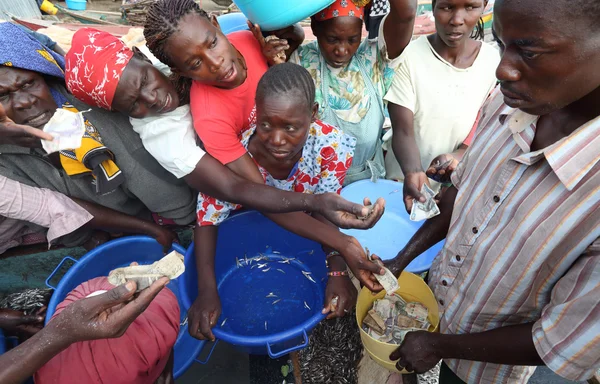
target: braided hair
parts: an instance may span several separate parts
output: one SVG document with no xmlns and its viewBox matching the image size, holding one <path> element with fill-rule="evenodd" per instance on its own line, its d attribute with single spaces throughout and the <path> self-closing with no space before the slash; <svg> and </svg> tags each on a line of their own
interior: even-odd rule
<svg viewBox="0 0 600 384">
<path fill-rule="evenodd" d="M 470 37 L 476 40 L 483 40 L 485 36 L 484 27 L 484 23 L 483 18 L 480 18 L 477 23 Z M 436 0 L 432 0 L 432 8 L 434 11 L 436 4 Z M 484 5 L 484 9 L 486 7 L 489 1 L 490 0 L 483 0 Z"/>
<path fill-rule="evenodd" d="M 144 28 L 144 36 L 148 47 L 153 54 L 159 60 L 170 67 L 174 67 L 173 63 L 169 55 L 165 51 L 165 46 L 167 41 L 178 29 L 179 23 L 183 17 L 189 14 L 196 14 L 209 20 L 209 15 L 193 0 L 159 0 L 152 4 L 147 11 L 147 16 Z M 175 85 L 182 104 L 189 104 L 189 96 L 192 80 L 173 73 L 170 78 Z"/>
<path fill-rule="evenodd" d="M 263 100 L 268 96 L 279 95 L 289 95 L 293 93 L 295 97 L 299 97 L 306 103 L 306 107 L 310 110 L 313 107 L 315 99 L 315 84 L 309 72 L 303 67 L 297 64 L 287 62 L 285 63 L 276 65 L 268 69 L 259 82 L 257 87 L 256 96 L 256 101 Z"/>
</svg>

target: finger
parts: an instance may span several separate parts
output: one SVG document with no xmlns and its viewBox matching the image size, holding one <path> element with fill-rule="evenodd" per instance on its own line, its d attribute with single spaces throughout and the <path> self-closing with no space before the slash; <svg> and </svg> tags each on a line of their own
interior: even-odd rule
<svg viewBox="0 0 600 384">
<path fill-rule="evenodd" d="M 28 336 L 32 336 L 41 331 L 42 327 L 40 326 L 38 327 L 30 325 L 20 325 L 15 327 L 15 330 L 20 333 L 24 334 Z"/>
<path fill-rule="evenodd" d="M 27 325 L 42 324 L 44 321 L 44 317 L 43 317 L 39 315 L 26 315 L 22 317 L 21 316 L 20 323 L 22 325 Z"/>
<path fill-rule="evenodd" d="M 406 186 L 406 192 L 405 201 L 407 197 L 411 197 L 421 202 L 425 202 L 426 200 L 425 196 L 421 194 L 418 187 L 411 183 Z"/>
<path fill-rule="evenodd" d="M 155 282 L 149 287 L 143 290 L 139 295 L 139 296 L 117 311 L 111 314 L 110 318 L 115 328 L 122 326 L 127 326 L 137 318 L 148 306 L 152 301 L 166 285 L 169 281 L 168 277 L 163 277 Z M 124 296 L 121 301 L 127 300 L 135 291 L 135 282 L 129 282 L 127 284 L 133 283 L 133 291 L 129 294 Z"/>
<path fill-rule="evenodd" d="M 346 305 L 347 307 L 347 302 L 345 298 L 341 297 L 339 300 L 337 308 L 335 310 L 335 315 L 338 317 L 342 317 L 345 315 Z"/>
<path fill-rule="evenodd" d="M 377 263 L 369 261 L 363 261 L 360 266 L 360 269 L 376 274 L 382 275 L 386 272 L 385 271 L 382 267 L 382 266 Z"/>
<path fill-rule="evenodd" d="M 25 125 L 18 125 L 16 124 L 13 126 L 19 129 L 24 133 L 29 135 L 35 138 L 48 141 L 52 141 L 54 138 L 52 135 L 39 129 L 35 128 Z"/>
<path fill-rule="evenodd" d="M 94 308 L 99 313 L 104 311 L 118 304 L 126 301 L 134 295 L 136 288 L 136 284 L 134 281 L 130 281 L 125 284 L 116 287 L 105 293 L 85 299 L 87 303 L 88 308 Z"/>
<path fill-rule="evenodd" d="M 368 207 L 372 205 L 372 203 L 370 199 L 371 198 L 365 197 L 363 200 L 363 205 L 366 207 Z"/>
<path fill-rule="evenodd" d="M 188 317 L 189 325 L 188 330 L 189 334 L 193 337 L 200 340 L 205 340 L 206 338 L 201 334 L 200 329 L 200 317 L 198 316 L 190 316 Z"/>
<path fill-rule="evenodd" d="M 401 351 L 401 347 L 399 347 L 396 349 L 390 354 L 389 359 L 393 361 L 399 360 L 401 357 L 402 356 Z"/>
<path fill-rule="evenodd" d="M 207 312 L 203 312 L 201 316 L 200 327 L 200 331 L 204 337 L 213 341 L 214 341 L 215 338 L 212 332 L 211 327 L 211 317 L 209 313 Z"/>
</svg>

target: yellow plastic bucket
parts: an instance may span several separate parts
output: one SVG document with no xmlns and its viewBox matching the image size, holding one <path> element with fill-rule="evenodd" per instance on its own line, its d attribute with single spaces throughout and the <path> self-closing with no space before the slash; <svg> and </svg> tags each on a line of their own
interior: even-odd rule
<svg viewBox="0 0 600 384">
<path fill-rule="evenodd" d="M 356 318 L 360 331 L 361 340 L 366 351 L 376 363 L 389 370 L 404 373 L 408 373 L 406 370 L 398 371 L 394 362 L 389 359 L 389 356 L 399 345 L 384 343 L 376 340 L 367 334 L 361 327 L 364 318 L 372 307 L 374 301 L 382 298 L 386 295 L 384 291 L 374 296 L 366 287 L 359 292 L 356 310 Z M 408 302 L 419 302 L 426 306 L 429 311 L 428 320 L 431 325 L 428 331 L 433 332 L 437 330 L 439 323 L 439 312 L 437 302 L 433 293 L 424 281 L 417 275 L 407 272 L 403 272 L 398 279 L 400 287 L 397 293 Z"/>
<path fill-rule="evenodd" d="M 48 0 L 44 0 L 41 5 L 40 8 L 42 11 L 50 15 L 56 15 L 58 11 L 57 7 L 49 1 Z"/>
</svg>

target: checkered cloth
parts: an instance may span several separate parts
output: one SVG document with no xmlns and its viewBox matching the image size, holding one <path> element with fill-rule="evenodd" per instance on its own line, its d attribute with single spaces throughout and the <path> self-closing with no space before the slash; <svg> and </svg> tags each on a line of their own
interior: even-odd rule
<svg viewBox="0 0 600 384">
<path fill-rule="evenodd" d="M 371 7 L 370 16 L 373 17 L 384 16 L 388 14 L 390 10 L 390 5 L 388 0 L 373 0 L 372 6 Z"/>
</svg>

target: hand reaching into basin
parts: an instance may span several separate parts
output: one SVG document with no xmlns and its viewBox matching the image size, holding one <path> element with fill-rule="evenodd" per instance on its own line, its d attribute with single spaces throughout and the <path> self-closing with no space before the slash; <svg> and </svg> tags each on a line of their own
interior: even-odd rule
<svg viewBox="0 0 600 384">
<path fill-rule="evenodd" d="M 207 286 L 199 289 L 199 294 L 198 296 L 188 311 L 189 334 L 196 339 L 214 341 L 215 339 L 212 329 L 216 324 L 216 322 L 221 313 L 221 303 L 216 286 L 211 287 Z"/>
</svg>

